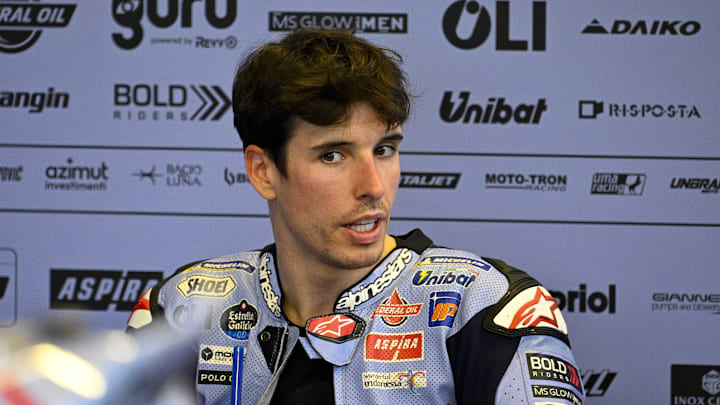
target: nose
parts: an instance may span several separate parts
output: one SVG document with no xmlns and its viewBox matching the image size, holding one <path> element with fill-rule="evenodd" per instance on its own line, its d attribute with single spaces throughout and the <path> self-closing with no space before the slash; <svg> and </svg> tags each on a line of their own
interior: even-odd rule
<svg viewBox="0 0 720 405">
<path fill-rule="evenodd" d="M 380 169 L 374 157 L 369 157 L 358 161 L 357 164 L 357 168 L 354 174 L 355 188 L 355 193 L 357 198 L 363 200 L 376 201 L 382 198 L 385 192 L 385 187 L 382 181 Z"/>
</svg>

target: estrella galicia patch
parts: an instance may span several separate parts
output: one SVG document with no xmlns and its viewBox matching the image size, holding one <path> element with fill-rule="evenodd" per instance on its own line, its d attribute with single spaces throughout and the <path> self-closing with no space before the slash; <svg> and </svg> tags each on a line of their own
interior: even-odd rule
<svg viewBox="0 0 720 405">
<path fill-rule="evenodd" d="M 449 291 L 440 291 L 430 293 L 429 314 L 429 318 L 428 323 L 429 327 L 440 327 L 438 326 L 452 327 L 460 304 L 461 294 Z"/>
<path fill-rule="evenodd" d="M 220 326 L 224 333 L 231 338 L 237 340 L 247 340 L 249 335 L 250 330 L 256 326 L 258 322 L 258 313 L 257 309 L 245 300 L 242 300 L 240 304 L 233 305 L 225 309 L 220 318 Z"/>
<path fill-rule="evenodd" d="M 194 274 L 182 280 L 177 284 L 176 288 L 185 298 L 189 298 L 193 296 L 200 296 L 221 298 L 227 296 L 236 289 L 237 284 L 232 276 L 214 276 L 202 274 Z"/>
<path fill-rule="evenodd" d="M 571 385 L 580 392 L 584 392 L 578 370 L 569 362 L 561 358 L 545 354 L 537 353 L 526 353 L 528 376 L 534 380 L 543 380 L 559 382 Z"/>
<path fill-rule="evenodd" d="M 255 267 L 246 261 L 234 260 L 232 261 L 205 261 L 190 268 L 186 271 L 193 270 L 206 270 L 221 271 L 238 270 L 242 270 L 248 273 L 254 273 Z"/>
</svg>

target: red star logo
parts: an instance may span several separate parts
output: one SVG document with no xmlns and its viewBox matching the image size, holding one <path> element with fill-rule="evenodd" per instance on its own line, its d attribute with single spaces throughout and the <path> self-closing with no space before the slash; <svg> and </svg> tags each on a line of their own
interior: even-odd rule
<svg viewBox="0 0 720 405">
<path fill-rule="evenodd" d="M 544 322 L 549 324 L 558 329 L 557 319 L 555 314 L 558 304 L 552 296 L 548 296 L 543 293 L 541 288 L 537 287 L 534 298 L 519 308 L 509 326 L 511 330 L 521 327 L 528 327 L 543 326 L 539 324 Z"/>
<path fill-rule="evenodd" d="M 352 319 L 344 315 L 336 314 L 335 315 L 313 319 L 309 322 L 307 330 L 311 333 L 318 335 L 329 337 L 339 337 L 349 335 L 354 331 L 356 322 Z"/>
</svg>

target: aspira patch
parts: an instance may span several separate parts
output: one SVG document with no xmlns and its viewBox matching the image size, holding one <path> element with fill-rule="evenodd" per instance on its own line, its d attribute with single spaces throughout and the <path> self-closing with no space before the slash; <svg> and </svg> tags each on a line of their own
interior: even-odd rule
<svg viewBox="0 0 720 405">
<path fill-rule="evenodd" d="M 176 288 L 185 298 L 189 298 L 193 296 L 200 296 L 220 298 L 228 296 L 231 292 L 235 290 L 237 286 L 236 282 L 232 276 L 214 276 L 201 274 L 197 274 L 188 277 L 182 280 L 177 284 Z"/>
</svg>

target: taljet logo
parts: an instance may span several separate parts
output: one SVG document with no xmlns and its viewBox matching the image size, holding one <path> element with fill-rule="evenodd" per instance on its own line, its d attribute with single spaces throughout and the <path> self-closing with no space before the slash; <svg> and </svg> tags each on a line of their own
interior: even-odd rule
<svg viewBox="0 0 720 405">
<path fill-rule="evenodd" d="M 0 182 L 21 182 L 22 178 L 23 166 L 22 165 L 18 166 L 0 166 Z"/>
<path fill-rule="evenodd" d="M 50 309 L 95 310 L 108 310 L 111 304 L 115 304 L 115 311 L 130 311 L 143 293 L 158 283 L 163 277 L 163 273 L 159 271 L 135 271 L 103 270 L 55 269 L 50 269 Z"/>
<path fill-rule="evenodd" d="M 628 20 L 615 20 L 608 31 L 597 19 L 593 19 L 591 23 L 583 29 L 582 34 L 589 34 L 642 35 L 662 36 L 666 35 L 673 36 L 683 35 L 684 36 L 689 36 L 697 34 L 701 28 L 701 24 L 696 21 L 664 20 L 655 20 L 651 21 L 643 20 L 632 21 Z"/>
<path fill-rule="evenodd" d="M 97 166 L 92 166 L 76 165 L 73 158 L 67 158 L 67 165 L 48 166 L 45 171 L 46 180 L 45 185 L 45 190 L 74 191 L 107 191 L 109 176 L 108 174 L 109 168 L 104 161 Z"/>
<path fill-rule="evenodd" d="M 435 173 L 413 172 L 403 172 L 401 175 L 400 183 L 399 187 L 406 188 L 431 188 L 454 189 L 457 187 L 461 174 L 459 173 Z"/>
<path fill-rule="evenodd" d="M 397 33 L 408 33 L 408 15 L 399 13 L 384 14 L 366 13 L 335 13 L 313 12 L 296 12 L 270 11 L 269 16 L 269 31 L 290 31 L 302 28 L 331 29 L 351 30 L 364 33 L 382 33 L 386 34 Z"/>
<path fill-rule="evenodd" d="M 639 196 L 643 194 L 644 186 L 646 183 L 646 175 L 635 173 L 595 173 L 592 179 L 591 194 L 608 195 L 635 196 Z"/>
<path fill-rule="evenodd" d="M 459 0 L 451 3 L 443 15 L 442 26 L 446 38 L 451 44 L 460 49 L 469 50 L 477 48 L 484 44 L 489 37 L 492 26 L 492 19 L 487 9 L 476 1 Z M 510 1 L 496 1 L 495 20 L 495 49 L 506 51 L 528 51 L 530 42 L 532 51 L 546 51 L 546 2 L 536 1 L 532 2 L 532 23 L 531 28 L 532 34 L 530 40 L 524 39 L 510 39 Z M 474 21 L 472 31 L 469 36 L 464 37 L 458 32 L 461 20 L 469 20 Z"/>
<path fill-rule="evenodd" d="M 671 400 L 673 405 L 688 404 L 701 404 L 716 405 L 720 404 L 720 371 L 720 365 L 674 365 L 671 366 Z"/>
<path fill-rule="evenodd" d="M 605 369 L 599 372 L 595 372 L 594 370 L 589 369 L 582 371 L 582 379 L 584 386 L 586 396 L 604 396 L 617 375 L 617 371 L 612 371 Z"/>
<path fill-rule="evenodd" d="M 67 109 L 69 104 L 70 97 L 69 93 L 63 92 L 56 92 L 53 87 L 49 87 L 47 92 L 42 91 L 38 92 L 16 91 L 4 91 L 0 92 L 0 107 L 7 108 L 27 109 L 28 113 L 42 113 L 46 108 L 53 109 Z"/>
<path fill-rule="evenodd" d="M 696 178 L 674 177 L 670 184 L 670 189 L 683 189 L 696 190 L 702 193 L 713 194 L 717 194 L 720 190 L 720 178 Z"/>
<path fill-rule="evenodd" d="M 608 286 L 608 293 L 606 294 L 598 291 L 587 294 L 587 284 L 579 284 L 579 290 L 566 292 L 556 291 L 549 291 L 557 302 L 559 309 L 565 312 L 576 312 L 585 313 L 588 309 L 595 313 L 601 313 L 606 311 L 611 314 L 616 313 L 616 287 L 613 283 Z"/>
<path fill-rule="evenodd" d="M 114 87 L 114 104 L 116 108 L 113 112 L 113 120 L 162 121 L 217 121 L 221 119 L 232 103 L 220 86 L 169 84 L 171 85 L 116 83 Z"/>
<path fill-rule="evenodd" d="M 700 119 L 701 116 L 697 107 L 693 105 L 681 104 L 635 104 L 613 103 L 607 103 L 607 116 L 611 118 L 684 118 L 688 119 L 693 118 Z M 605 102 L 592 100 L 579 100 L 579 119 L 595 119 L 606 112 L 605 106 Z"/>
<path fill-rule="evenodd" d="M 56 3 L 48 4 L 42 4 L 14 0 L 16 1 L 0 1 L 0 52 L 11 53 L 16 53 L 26 50 L 36 42 L 45 28 L 63 28 L 68 25 L 77 5 Z"/>
<path fill-rule="evenodd" d="M 141 22 L 145 14 L 149 23 L 160 29 L 165 29 L 175 25 L 179 18 L 181 28 L 190 28 L 197 17 L 192 15 L 199 12 L 198 8 L 192 5 L 199 0 L 169 0 L 162 2 L 166 7 L 162 16 L 158 5 L 159 0 L 112 0 L 112 17 L 118 25 L 131 31 L 128 36 L 126 31 L 113 33 L 112 38 L 116 45 L 122 49 L 131 50 L 140 45 L 144 36 L 144 29 Z M 152 38 L 151 44 L 176 44 L 190 46 L 197 48 L 219 48 L 234 49 L 237 44 L 237 39 L 233 36 L 222 39 L 197 36 L 189 37 Z M 206 22 L 213 27 L 219 29 L 227 28 L 235 22 L 237 15 L 237 0 L 226 0 L 224 9 L 225 15 L 219 15 L 216 4 L 223 0 L 204 0 L 204 11 Z"/>
<path fill-rule="evenodd" d="M 485 189 L 492 189 L 522 190 L 527 191 L 541 191 L 564 192 L 567 188 L 567 175 L 557 174 L 523 174 L 501 173 L 486 173 L 485 178 Z"/>
<path fill-rule="evenodd" d="M 150 170 L 140 170 L 131 175 L 137 177 L 139 181 L 151 182 L 155 186 L 157 178 L 165 177 L 164 183 L 169 187 L 183 187 L 202 186 L 200 175 L 202 174 L 203 170 L 202 166 L 198 164 L 179 163 L 167 163 L 165 173 L 157 172 L 155 164 Z"/>
<path fill-rule="evenodd" d="M 452 102 L 453 96 L 452 91 L 445 91 L 440 106 L 440 116 L 443 121 L 450 123 L 454 123 L 462 120 L 462 123 L 487 124 L 507 124 L 512 122 L 518 124 L 538 124 L 542 118 L 542 114 L 547 110 L 546 100 L 543 98 L 538 99 L 537 103 L 522 104 L 518 104 L 514 106 L 507 104 L 505 97 L 490 97 L 486 105 L 472 104 L 468 105 L 470 95 L 470 91 L 463 91 L 459 92 L 459 102 L 456 107 L 456 102 Z"/>
</svg>

